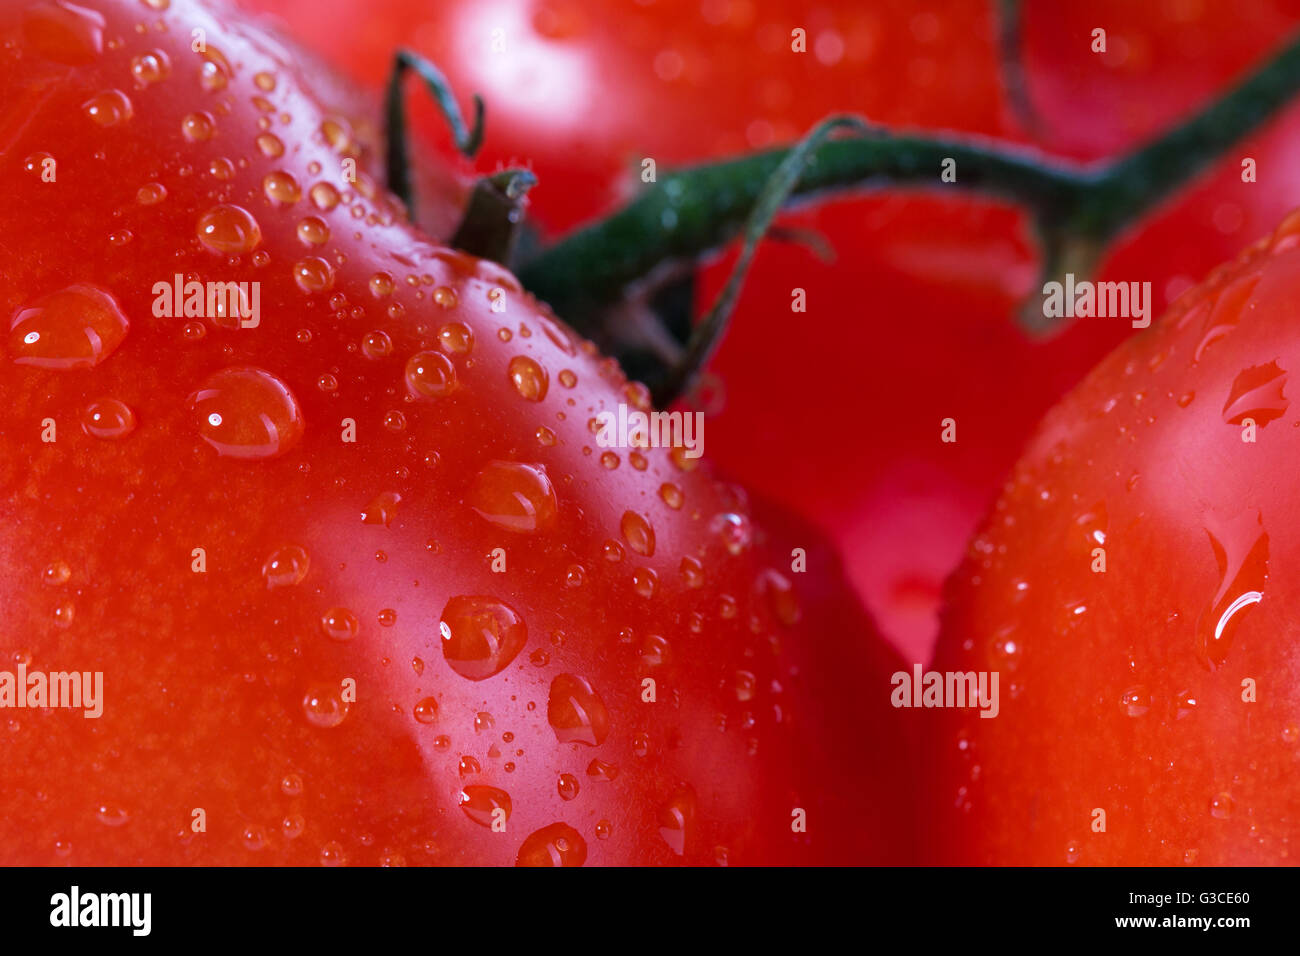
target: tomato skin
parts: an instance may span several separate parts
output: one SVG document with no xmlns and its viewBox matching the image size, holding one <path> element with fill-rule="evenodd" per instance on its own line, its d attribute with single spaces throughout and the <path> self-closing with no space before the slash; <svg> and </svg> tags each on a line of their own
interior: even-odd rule
<svg viewBox="0 0 1300 956">
<path fill-rule="evenodd" d="M 5 712 L 0 858 L 11 864 L 629 864 L 751 864 L 896 861 L 911 851 L 908 746 L 884 703 L 850 711 L 851 688 L 882 684 L 895 666 L 813 533 L 772 538 L 737 491 L 657 448 L 604 458 L 588 423 L 596 411 L 645 398 L 497 266 L 436 245 L 403 223 L 400 209 L 367 179 L 372 162 L 270 42 L 227 8 L 175 0 L 162 13 L 128 0 L 81 0 L 77 34 L 58 39 L 75 64 L 24 41 L 25 17 L 66 14 L 53 6 L 0 12 L 0 124 L 13 191 L 0 211 L 4 260 L 0 456 L 0 608 L 6 623 L 5 668 L 104 673 L 102 717 L 62 708 Z M 165 317 L 154 310 L 177 274 L 196 281 L 259 282 L 260 322 L 246 329 L 219 315 Z M 117 123 L 100 127 L 82 105 L 111 89 L 131 100 Z M 789 566 L 792 547 L 809 551 L 809 589 Z M 221 89 L 203 88 L 204 62 L 229 66 Z M 195 110 L 211 114 L 213 136 L 187 138 Z M 730 514 L 749 534 L 723 538 L 716 521 Z M 807 833 L 791 830 L 793 809 L 808 810 Z M 191 29 L 206 31 L 207 52 L 190 50 Z M 508 813 L 504 834 L 486 824 L 498 808 Z M 359 159 L 355 185 L 342 175 L 349 158 Z"/>
<path fill-rule="evenodd" d="M 998 671 L 1001 675 L 1001 713 L 989 720 L 968 709 L 914 712 L 930 731 L 935 773 L 923 787 L 931 796 L 931 854 L 942 862 L 1050 865 L 1288 864 L 1300 827 L 1300 798 L 1291 784 L 1300 756 L 1299 662 L 1294 639 L 1300 498 L 1290 476 L 1297 434 L 1288 376 L 1300 359 L 1293 309 L 1300 292 L 1300 218 L 1293 213 L 1279 228 L 1178 300 L 1157 326 L 1126 341 L 1048 414 L 950 585 L 950 604 L 933 669 L 941 672 Z"/>
</svg>

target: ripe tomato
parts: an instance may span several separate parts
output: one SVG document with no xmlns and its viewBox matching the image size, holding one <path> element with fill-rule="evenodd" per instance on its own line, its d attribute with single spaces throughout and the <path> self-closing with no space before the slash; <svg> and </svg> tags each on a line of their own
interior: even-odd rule
<svg viewBox="0 0 1300 956">
<path fill-rule="evenodd" d="M 1000 673 L 1000 713 L 992 720 L 965 709 L 918 714 L 931 722 L 937 752 L 932 837 L 939 860 L 1023 864 L 1180 865 L 1278 864 L 1290 862 L 1300 833 L 1300 801 L 1291 782 L 1300 763 L 1300 708 L 1295 693 L 1300 661 L 1295 645 L 1300 496 L 1289 477 L 1299 424 L 1287 374 L 1300 365 L 1300 339 L 1292 322 L 1300 284 L 1300 215 L 1291 214 L 1276 231 L 1178 299 L 1159 325 L 1121 345 L 1047 416 L 954 579 L 935 671 Z"/>
<path fill-rule="evenodd" d="M 837 251 L 837 261 L 825 264 L 802 247 L 765 244 L 712 368 L 723 385 L 710 422 L 711 458 L 747 484 L 797 509 L 829 531 L 845 554 L 849 572 L 892 639 L 913 659 L 928 658 L 937 624 L 940 583 L 958 561 L 965 543 L 1041 414 L 1130 331 L 1119 324 L 1085 322 L 1047 341 L 1030 341 L 1009 319 L 1037 281 L 1035 253 L 1022 215 L 1001 205 L 962 197 L 888 194 L 820 205 L 786 219 L 785 225 L 819 231 Z M 384 82 L 395 46 L 409 45 L 441 65 L 462 97 L 482 91 L 489 107 L 483 166 L 526 161 L 538 174 L 530 215 L 554 234 L 607 210 L 634 189 L 642 157 L 655 157 L 661 168 L 792 140 L 829 112 L 854 111 L 884 124 L 1027 140 L 1032 132 L 1010 110 L 999 65 L 997 4 L 891 2 L 835 6 L 803 0 L 693 0 L 588 4 L 573 0 L 449 0 L 434 7 L 412 0 L 241 0 L 247 6 L 272 10 L 343 70 L 374 86 Z M 1113 156 L 1167 129 L 1269 53 L 1300 19 L 1297 3 L 1147 3 L 1103 0 L 1087 4 L 1022 3 L 1022 45 L 1028 97 L 1038 117 L 1032 140 L 1048 151 L 1084 160 Z M 1300 184 L 1289 158 L 1300 149 L 1300 117 L 1292 109 L 1112 249 L 1101 279 L 1151 280 L 1160 307 L 1300 202 Z M 701 308 L 711 302 L 731 266 L 729 259 L 706 271 L 699 295 Z M 1259 162 L 1260 183 L 1241 183 L 1239 159 L 1247 153 Z M 790 315 L 793 287 L 807 290 L 809 314 Z M 957 444 L 939 442 L 941 419 L 958 419 Z M 807 54 L 790 52 L 790 30 L 807 29 Z M 1108 30 L 1108 54 L 1091 52 L 1091 30 Z M 875 409 L 869 431 L 856 432 L 860 408 Z M 425 129 L 442 131 L 441 121 L 426 109 Z"/>
<path fill-rule="evenodd" d="M 374 183 L 355 127 L 326 110 L 288 51 L 228 9 L 184 0 L 41 0 L 0 12 L 0 138 L 10 191 L 0 211 L 1 311 L 11 319 L 0 354 L 0 614 L 6 622 L 0 700 L 19 674 L 102 673 L 102 695 L 82 708 L 6 706 L 0 779 L 0 858 L 6 863 L 121 864 L 859 862 L 900 859 L 910 842 L 907 743 L 888 708 L 854 692 L 895 668 L 846 590 L 834 559 L 806 529 L 770 534 L 739 492 L 668 448 L 602 449 L 590 424 L 601 410 L 645 407 L 645 394 L 527 295 L 507 271 L 427 241 Z"/>
</svg>

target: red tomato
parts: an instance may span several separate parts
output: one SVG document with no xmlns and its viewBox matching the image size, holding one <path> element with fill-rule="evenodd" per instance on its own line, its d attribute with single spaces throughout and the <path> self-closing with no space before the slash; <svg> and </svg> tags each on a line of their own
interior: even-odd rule
<svg viewBox="0 0 1300 956">
<path fill-rule="evenodd" d="M 941 584 L 1040 415 L 1130 330 L 1117 323 L 1086 321 L 1050 341 L 1029 341 L 1009 318 L 1038 281 L 1033 243 L 1022 215 L 997 204 L 963 198 L 891 194 L 827 204 L 786 221 L 822 232 L 839 253 L 833 265 L 789 244 L 764 246 L 713 368 L 723 383 L 723 404 L 710 419 L 710 458 L 755 488 L 800 510 L 834 535 L 852 576 L 893 640 L 914 660 L 929 657 Z M 801 0 L 697 0 L 588 4 L 572 0 L 448 0 L 435 8 L 414 0 L 244 0 L 246 5 L 274 9 L 335 63 L 371 85 L 384 82 L 395 46 L 409 45 L 442 65 L 463 99 L 480 90 L 489 104 L 483 166 L 525 161 L 539 174 L 530 212 L 553 233 L 571 227 L 631 194 L 642 157 L 654 157 L 662 167 L 792 140 L 829 112 L 855 111 L 888 125 L 1026 139 L 1029 133 L 1008 107 L 998 61 L 996 4 L 896 2 L 837 6 Z M 1103 0 L 1087 4 L 1022 3 L 1023 59 L 1041 147 L 1079 160 L 1113 156 L 1168 128 L 1266 56 L 1300 19 L 1297 3 L 1143 3 Z M 1290 159 L 1300 148 L 1300 119 L 1292 109 L 1114 247 L 1100 278 L 1151 281 L 1160 307 L 1300 202 L 1300 182 Z M 724 280 L 730 259 L 707 272 L 699 300 L 705 307 Z M 806 289 L 810 313 L 792 318 L 789 307 L 793 287 Z M 1260 182 L 1240 183 L 1240 157 L 1258 159 Z M 958 419 L 957 444 L 939 442 L 941 420 Z M 1107 29 L 1108 53 L 1091 52 L 1091 31 Z M 790 51 L 795 27 L 807 30 L 807 54 Z M 442 131 L 441 121 L 425 108 L 425 129 Z"/>
<path fill-rule="evenodd" d="M 224 7 L 129 0 L 44 1 L 0 13 L 0 138 L 10 191 L 0 209 L 0 244 L 7 267 L 0 308 L 11 320 L 0 350 L 0 582 L 8 691 L 0 795 L 3 863 L 152 864 L 461 863 L 578 864 L 860 862 L 902 859 L 911 841 L 906 739 L 884 702 L 855 693 L 894 669 L 815 534 L 772 538 L 736 490 L 668 448 L 602 449 L 590 425 L 598 411 L 646 404 L 640 390 L 520 289 L 505 270 L 434 244 L 415 232 L 371 179 L 354 128 L 324 108 L 286 50 Z M 84 671 L 88 698 L 57 677 L 61 706 L 16 710 L 15 681 L 38 706 L 42 679 Z"/>
<path fill-rule="evenodd" d="M 1300 290 L 1300 214 L 1293 214 L 1274 232 L 1177 301 L 1158 326 L 1125 342 L 1047 416 L 956 576 L 935 667 L 937 673 L 1000 673 L 1000 708 L 992 720 L 971 709 L 912 713 L 930 723 L 936 752 L 931 829 L 936 857 L 947 862 L 1059 865 L 1281 864 L 1291 862 L 1300 833 L 1300 798 L 1291 782 L 1300 764 L 1299 654 L 1296 644 L 1299 493 L 1291 476 L 1299 425 L 1287 375 L 1300 366 L 1300 340 L 1293 323 Z"/>
</svg>

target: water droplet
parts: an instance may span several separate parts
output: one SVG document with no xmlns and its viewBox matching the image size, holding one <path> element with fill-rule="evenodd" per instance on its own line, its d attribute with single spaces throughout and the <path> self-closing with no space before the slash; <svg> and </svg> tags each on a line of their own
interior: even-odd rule
<svg viewBox="0 0 1300 956">
<path fill-rule="evenodd" d="M 683 856 L 693 841 L 694 835 L 697 799 L 694 790 L 688 786 L 678 788 L 660 809 L 658 815 L 659 833 L 676 855 Z"/>
<path fill-rule="evenodd" d="M 48 586 L 61 586 L 67 583 L 71 575 L 71 570 L 68 564 L 61 559 L 52 563 L 45 568 L 42 575 L 42 583 Z"/>
<path fill-rule="evenodd" d="M 136 418 L 131 408 L 121 401 L 114 399 L 105 399 L 92 403 L 83 410 L 80 420 L 83 431 L 92 437 L 108 440 L 118 439 L 129 435 L 136 427 Z"/>
<path fill-rule="evenodd" d="M 363 337 L 361 344 L 361 351 L 364 356 L 371 359 L 378 359 L 390 355 L 393 349 L 393 344 L 390 336 L 382 330 L 372 330 Z"/>
<path fill-rule="evenodd" d="M 12 319 L 8 350 L 16 364 L 59 370 L 92 368 L 103 362 L 119 347 L 129 331 L 129 321 L 114 298 L 107 292 L 94 286 L 77 284 L 38 299 L 32 306 L 18 311 Z"/>
<path fill-rule="evenodd" d="M 638 568 L 633 572 L 632 581 L 634 590 L 642 597 L 646 599 L 652 598 L 657 588 L 657 575 L 653 570 L 646 568 Z"/>
<path fill-rule="evenodd" d="M 1149 711 L 1151 704 L 1151 697 L 1149 691 L 1144 686 L 1136 686 L 1125 691 L 1121 697 L 1121 707 L 1126 715 L 1133 717 L 1138 717 L 1144 715 Z"/>
<path fill-rule="evenodd" d="M 459 354 L 467 354 L 473 350 L 474 337 L 470 328 L 463 323 L 454 322 L 443 325 L 438 332 L 439 342 L 443 349 L 450 353 Z"/>
<path fill-rule="evenodd" d="M 402 499 L 402 495 L 394 491 L 384 491 L 374 496 L 362 513 L 362 522 L 366 524 L 380 524 L 388 528 L 396 516 L 397 508 Z"/>
<path fill-rule="evenodd" d="M 57 606 L 54 610 L 54 625 L 62 629 L 66 629 L 70 627 L 75 616 L 75 608 L 73 604 L 65 602 Z"/>
<path fill-rule="evenodd" d="M 601 455 L 599 460 L 602 466 L 609 470 L 614 470 L 620 465 L 620 459 L 617 454 L 611 451 L 604 451 Z"/>
<path fill-rule="evenodd" d="M 253 251 L 261 241 L 261 231 L 258 223 L 251 213 L 239 206 L 230 204 L 218 204 L 203 214 L 197 222 L 196 233 L 201 243 L 209 250 L 224 255 L 237 255 Z"/>
<path fill-rule="evenodd" d="M 622 536 L 630 548 L 638 554 L 649 557 L 655 554 L 655 535 L 652 524 L 644 515 L 631 511 L 625 511 L 621 519 L 620 525 Z"/>
<path fill-rule="evenodd" d="M 333 287 L 335 275 L 334 268 L 325 259 L 315 256 L 308 256 L 295 263 L 292 270 L 295 282 L 302 291 L 310 293 L 327 291 Z"/>
<path fill-rule="evenodd" d="M 414 706 L 413 715 L 417 722 L 427 725 L 435 723 L 438 716 L 438 705 L 436 699 L 432 697 L 425 697 Z"/>
<path fill-rule="evenodd" d="M 520 848 L 516 861 L 517 867 L 575 867 L 584 865 L 587 853 L 586 843 L 579 833 L 567 824 L 555 823 L 534 832 L 526 838 Z"/>
<path fill-rule="evenodd" d="M 509 361 L 508 376 L 518 393 L 528 401 L 539 402 L 546 396 L 549 382 L 547 372 L 538 362 L 528 356 L 515 356 Z"/>
<path fill-rule="evenodd" d="M 579 793 L 579 782 L 577 777 L 569 773 L 561 773 L 558 778 L 557 784 L 558 793 L 563 800 L 568 801 L 575 799 Z"/>
<path fill-rule="evenodd" d="M 1212 797 L 1210 801 L 1210 812 L 1213 817 L 1217 819 L 1228 819 L 1232 815 L 1234 808 L 1234 801 L 1228 793 L 1224 792 L 1220 792 Z"/>
<path fill-rule="evenodd" d="M 319 856 L 320 864 L 325 867 L 335 867 L 342 866 L 346 861 L 346 855 L 341 845 L 337 842 L 332 841 L 322 846 Z"/>
<path fill-rule="evenodd" d="M 1197 626 L 1200 647 L 1209 666 L 1214 669 L 1224 663 L 1234 636 L 1246 609 L 1262 600 L 1267 573 L 1268 551 L 1268 535 L 1264 532 L 1261 513 L 1250 509 L 1227 520 L 1214 512 L 1207 512 L 1207 532 L 1220 574 L 1220 586 L 1210 604 L 1200 615 Z"/>
<path fill-rule="evenodd" d="M 429 351 L 421 351 L 412 356 L 406 364 L 405 377 L 408 389 L 416 398 L 441 398 L 453 392 L 457 385 L 457 376 L 455 368 L 447 357 L 439 352 Z"/>
<path fill-rule="evenodd" d="M 170 62 L 166 54 L 160 50 L 153 50 L 133 57 L 130 66 L 131 72 L 136 81 L 138 86 L 143 87 L 159 82 L 167 76 L 170 70 Z"/>
<path fill-rule="evenodd" d="M 752 700 L 756 694 L 757 684 L 757 678 L 751 671 L 741 670 L 735 673 L 733 680 L 733 688 L 737 701 L 746 702 Z"/>
<path fill-rule="evenodd" d="M 385 414 L 383 421 L 384 427 L 393 432 L 401 432 L 407 427 L 406 415 L 401 410 L 391 410 Z"/>
<path fill-rule="evenodd" d="M 1288 399 L 1282 394 L 1287 381 L 1287 373 L 1274 362 L 1245 369 L 1236 376 L 1223 409 L 1223 418 L 1226 424 L 1239 425 L 1248 416 L 1261 426 L 1283 416 L 1289 407 Z"/>
<path fill-rule="evenodd" d="M 335 607 L 327 611 L 322 617 L 320 623 L 322 632 L 331 639 L 338 641 L 345 641 L 350 640 L 356 636 L 359 630 L 359 622 L 355 614 L 348 609 L 339 607 Z"/>
<path fill-rule="evenodd" d="M 439 286 L 433 290 L 432 297 L 435 304 L 444 309 L 450 309 L 455 307 L 458 303 L 458 297 L 454 290 L 445 286 Z"/>
<path fill-rule="evenodd" d="M 353 132 L 350 125 L 344 118 L 337 116 L 331 116 L 323 120 L 320 126 L 320 131 L 325 142 L 333 149 L 338 152 L 345 152 L 353 141 Z"/>
<path fill-rule="evenodd" d="M 688 555 L 683 557 L 679 566 L 679 571 L 686 585 L 691 588 L 698 588 L 703 585 L 705 576 L 703 566 L 698 559 Z"/>
<path fill-rule="evenodd" d="M 469 495 L 469 506 L 481 517 L 500 528 L 516 532 L 544 531 L 554 525 L 558 508 L 555 491 L 542 465 L 493 460 L 479 471 L 472 483 Z"/>
<path fill-rule="evenodd" d="M 773 616 L 784 625 L 792 626 L 800 620 L 801 613 L 797 597 L 790 581 L 783 574 L 768 568 L 760 574 L 758 580 L 758 591 L 764 597 Z"/>
<path fill-rule="evenodd" d="M 449 600 L 440 617 L 440 630 L 443 655 L 450 667 L 458 674 L 471 680 L 483 680 L 504 670 L 525 646 L 527 633 L 524 621 L 512 608 L 495 598 L 483 596 L 456 596 Z"/>
<path fill-rule="evenodd" d="M 167 190 L 162 184 L 154 182 L 145 184 L 137 191 L 136 200 L 142 205 L 155 205 L 162 202 L 167 197 Z"/>
<path fill-rule="evenodd" d="M 202 142 L 211 139 L 216 131 L 215 121 L 211 114 L 204 112 L 193 112 L 188 114 L 183 118 L 181 126 L 183 135 L 188 142 Z"/>
<path fill-rule="evenodd" d="M 548 696 L 547 719 L 561 743 L 580 743 L 592 746 L 602 744 L 609 732 L 609 715 L 604 702 L 585 678 L 570 674 L 560 674 L 552 682 Z"/>
<path fill-rule="evenodd" d="M 100 127 L 112 127 L 128 121 L 133 116 L 133 105 L 128 96 L 119 90 L 111 89 L 98 94 L 82 104 L 82 109 L 90 120 Z"/>
<path fill-rule="evenodd" d="M 267 198 L 275 205 L 291 205 L 298 202 L 301 198 L 301 189 L 296 179 L 289 173 L 282 171 L 275 171 L 266 175 L 263 180 L 263 191 Z"/>
<path fill-rule="evenodd" d="M 737 556 L 748 548 L 752 540 L 752 529 L 750 521 L 746 516 L 731 512 L 717 514 L 710 522 L 710 532 L 718 536 L 729 553 Z"/>
<path fill-rule="evenodd" d="M 614 780 L 619 775 L 619 768 L 613 764 L 597 759 L 593 759 L 588 766 L 586 772 L 589 777 L 595 780 L 609 782 Z"/>
<path fill-rule="evenodd" d="M 282 141 L 278 137 L 271 133 L 261 133 L 256 137 L 255 142 L 260 152 L 267 158 L 278 158 L 282 156 L 284 152 L 284 146 Z"/>
<path fill-rule="evenodd" d="M 301 795 L 303 791 L 303 781 L 301 776 L 296 773 L 288 773 L 283 776 L 280 782 L 280 788 L 282 793 L 287 796 L 294 797 Z"/>
<path fill-rule="evenodd" d="M 461 778 L 481 773 L 481 766 L 478 760 L 471 755 L 463 755 L 460 759 L 458 768 Z"/>
<path fill-rule="evenodd" d="M 307 720 L 314 726 L 325 729 L 337 727 L 347 716 L 351 705 L 344 700 L 337 686 L 326 684 L 317 684 L 307 691 L 303 698 L 302 707 Z"/>
<path fill-rule="evenodd" d="M 96 816 L 100 823 L 113 827 L 119 827 L 129 822 L 130 818 L 129 812 L 123 807 L 112 804 L 102 804 L 96 808 Z"/>
<path fill-rule="evenodd" d="M 679 510 L 683 506 L 684 500 L 684 496 L 682 490 L 676 484 L 670 483 L 662 483 L 658 492 L 661 499 L 667 506 L 675 510 Z"/>
<path fill-rule="evenodd" d="M 1210 311 L 1203 330 L 1202 337 L 1194 351 L 1193 362 L 1198 364 L 1210 346 L 1236 328 L 1248 302 L 1260 277 L 1258 273 L 1237 279 L 1219 293 L 1218 297 Z"/>
<path fill-rule="evenodd" d="M 508 821 L 512 808 L 511 799 L 505 791 L 495 787 L 483 785 L 466 785 L 462 789 L 459 801 L 459 806 L 469 819 L 485 827 L 491 828 L 497 815 L 495 811 L 500 810 L 504 811 L 504 816 Z"/>
<path fill-rule="evenodd" d="M 220 63 L 212 60 L 206 60 L 200 65 L 199 76 L 201 86 L 209 92 L 215 92 L 225 89 L 229 80 L 229 70 Z"/>
<path fill-rule="evenodd" d="M 341 198 L 336 188 L 326 182 L 320 182 L 313 185 L 309 191 L 309 197 L 314 205 L 322 211 L 329 211 L 335 208 L 339 203 Z M 391 293 L 391 275 L 389 281 L 389 290 Z M 385 272 L 380 275 L 387 275 Z"/>
<path fill-rule="evenodd" d="M 210 375 L 200 388 L 189 396 L 189 406 L 201 437 L 223 457 L 250 460 L 271 459 L 283 454 L 295 446 L 302 436 L 304 423 L 297 400 L 284 382 L 267 371 L 253 367 L 231 367 Z"/>
<path fill-rule="evenodd" d="M 212 159 L 209 165 L 209 174 L 215 178 L 222 181 L 228 181 L 233 178 L 235 171 L 234 165 L 230 160 L 223 157 L 217 157 Z"/>
</svg>

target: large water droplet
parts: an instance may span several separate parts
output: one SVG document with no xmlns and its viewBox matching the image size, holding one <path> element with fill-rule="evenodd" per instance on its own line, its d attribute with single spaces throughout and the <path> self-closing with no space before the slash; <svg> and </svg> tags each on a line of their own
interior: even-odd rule
<svg viewBox="0 0 1300 956">
<path fill-rule="evenodd" d="M 449 600 L 440 617 L 440 629 L 444 658 L 455 672 L 471 680 L 482 680 L 497 674 L 508 666 L 523 648 L 528 637 L 524 621 L 512 608 L 495 598 L 484 596 L 456 596 Z"/>
<path fill-rule="evenodd" d="M 393 491 L 385 491 L 379 493 L 370 501 L 362 515 L 362 521 L 366 524 L 378 524 L 389 527 L 396 516 L 397 508 L 402 499 L 401 493 Z"/>
<path fill-rule="evenodd" d="M 105 360 L 119 347 L 129 331 L 129 321 L 112 295 L 96 286 L 76 284 L 37 300 L 32 306 L 20 310 L 12 317 L 8 351 L 16 364 L 59 370 L 92 368 Z"/>
<path fill-rule="evenodd" d="M 455 368 L 445 355 L 434 351 L 422 351 L 412 356 L 406 364 L 405 377 L 408 389 L 416 398 L 438 398 L 446 396 L 456 389 L 457 377 Z"/>
<path fill-rule="evenodd" d="M 506 791 L 493 786 L 483 785 L 467 785 L 462 788 L 458 805 L 468 818 L 482 826 L 491 828 L 495 820 L 497 810 L 503 810 L 505 820 L 509 818 L 512 808 L 511 799 Z"/>
<path fill-rule="evenodd" d="M 189 398 L 189 405 L 201 437 L 223 457 L 250 460 L 270 459 L 283 454 L 297 444 L 304 430 L 304 424 L 297 400 L 284 382 L 267 371 L 253 367 L 231 367 L 213 374 Z"/>
<path fill-rule="evenodd" d="M 604 702 L 585 678 L 570 674 L 560 674 L 552 681 L 547 704 L 547 718 L 561 743 L 576 742 L 596 747 L 604 741 L 609 731 L 609 715 Z"/>
<path fill-rule="evenodd" d="M 477 514 L 498 527 L 515 532 L 531 532 L 548 529 L 554 524 L 558 509 L 555 491 L 542 465 L 493 460 L 479 471 L 472 484 L 469 495 L 469 505 Z"/>
<path fill-rule="evenodd" d="M 694 790 L 687 785 L 676 790 L 660 809 L 658 816 L 659 832 L 674 853 L 680 856 L 684 855 L 694 836 L 697 800 Z"/>
<path fill-rule="evenodd" d="M 347 716 L 351 706 L 342 696 L 338 686 L 327 684 L 318 684 L 312 686 L 305 694 L 302 703 L 304 713 L 308 721 L 314 726 L 325 729 L 337 727 Z"/>
<path fill-rule="evenodd" d="M 581 867 L 586 860 L 587 850 L 585 841 L 577 831 L 567 824 L 555 823 L 534 832 L 525 839 L 517 855 L 516 867 Z"/>
<path fill-rule="evenodd" d="M 655 535 L 652 524 L 645 516 L 633 511 L 626 511 L 621 518 L 620 526 L 623 537 L 634 552 L 648 557 L 655 553 Z"/>
<path fill-rule="evenodd" d="M 1275 361 L 1266 364 L 1245 369 L 1236 376 L 1223 409 L 1223 417 L 1226 424 L 1239 425 L 1248 416 L 1261 426 L 1283 416 L 1290 405 L 1283 393 L 1287 378 L 1287 372 L 1279 367 Z"/>
<path fill-rule="evenodd" d="M 710 530 L 718 536 L 729 553 L 737 555 L 749 548 L 752 538 L 752 526 L 747 516 L 736 513 L 728 512 L 716 515 L 710 522 Z"/>
<path fill-rule="evenodd" d="M 231 204 L 219 204 L 206 211 L 197 222 L 196 233 L 201 243 L 209 250 L 224 255 L 238 255 L 252 251 L 261 242 L 261 231 L 258 223 L 251 213 L 239 206 Z"/>
<path fill-rule="evenodd" d="M 262 573 L 267 583 L 268 589 L 296 585 L 304 579 L 309 569 L 310 561 L 308 552 L 302 547 L 295 545 L 288 545 L 278 549 L 267 558 L 262 567 Z"/>
<path fill-rule="evenodd" d="M 136 418 L 131 408 L 121 401 L 114 399 L 105 399 L 92 403 L 83 410 L 80 420 L 83 431 L 93 437 L 106 440 L 118 439 L 129 435 L 136 427 Z"/>
<path fill-rule="evenodd" d="M 1263 589 L 1267 578 L 1268 540 L 1259 511 L 1250 509 L 1227 520 L 1211 511 L 1207 513 L 1207 532 L 1222 581 L 1217 592 L 1198 620 L 1197 629 L 1201 649 L 1212 670 L 1224 663 L 1244 611 L 1263 599 Z"/>
<path fill-rule="evenodd" d="M 329 610 L 322 616 L 320 624 L 322 632 L 328 637 L 337 641 L 348 641 L 355 637 L 359 630 L 359 622 L 355 614 L 347 608 L 336 607 Z"/>
<path fill-rule="evenodd" d="M 541 401 L 548 392 L 549 379 L 546 370 L 535 360 L 526 356 L 516 356 L 509 361 L 508 375 L 516 390 L 523 398 L 535 402 Z"/>
<path fill-rule="evenodd" d="M 114 88 L 100 93 L 84 103 L 82 108 L 88 118 L 97 125 L 103 127 L 116 126 L 129 120 L 133 114 L 132 100 L 124 93 Z"/>
</svg>

